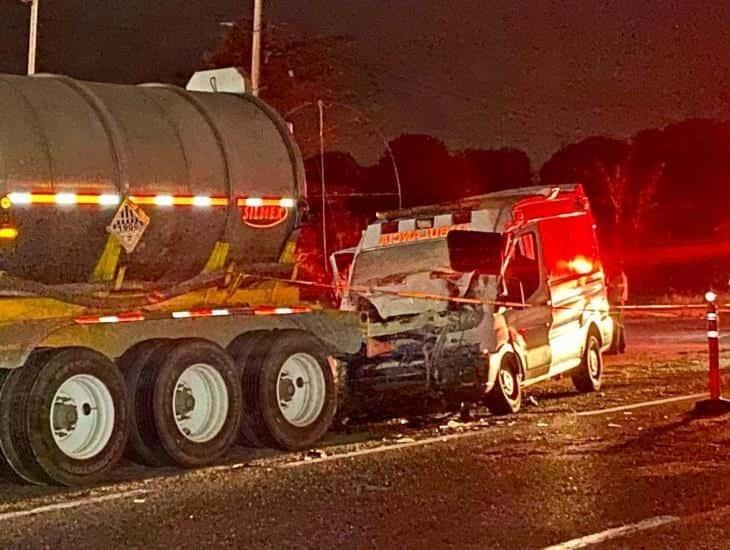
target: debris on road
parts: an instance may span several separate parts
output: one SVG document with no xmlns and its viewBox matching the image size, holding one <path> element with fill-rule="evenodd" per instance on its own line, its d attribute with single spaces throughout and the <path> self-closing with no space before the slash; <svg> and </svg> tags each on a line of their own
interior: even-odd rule
<svg viewBox="0 0 730 550">
<path fill-rule="evenodd" d="M 455 431 L 458 433 L 468 431 L 478 430 L 490 426 L 489 421 L 485 419 L 479 419 L 478 421 L 466 422 L 462 422 L 452 419 L 447 423 L 439 426 L 439 431 Z"/>
<path fill-rule="evenodd" d="M 326 452 L 320 449 L 310 449 L 302 456 L 303 460 L 308 461 L 325 458 L 328 456 Z"/>
</svg>

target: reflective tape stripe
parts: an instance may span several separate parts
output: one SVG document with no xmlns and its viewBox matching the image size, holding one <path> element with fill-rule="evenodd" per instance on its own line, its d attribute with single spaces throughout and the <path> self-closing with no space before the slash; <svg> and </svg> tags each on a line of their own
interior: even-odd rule
<svg viewBox="0 0 730 550">
<path fill-rule="evenodd" d="M 152 196 L 140 195 L 141 196 L 133 195 L 129 197 L 131 201 L 138 205 L 169 206 L 193 206 L 195 207 L 228 206 L 229 202 L 226 197 L 196 196 L 182 196 L 166 195 L 165 194 Z"/>
<path fill-rule="evenodd" d="M 258 316 L 273 315 L 287 315 L 311 312 L 311 308 L 304 306 L 297 306 L 293 307 L 258 307 L 254 309 L 254 314 Z"/>
<path fill-rule="evenodd" d="M 93 205 L 112 206 L 120 204 L 122 199 L 121 195 L 108 193 L 96 194 L 82 194 L 70 192 L 48 193 L 12 192 L 1 198 L 4 202 L 4 207 L 37 204 L 65 206 L 78 205 Z M 129 199 L 137 205 L 170 206 L 221 207 L 230 205 L 229 198 L 217 196 L 156 194 L 158 195 L 131 195 Z M 289 209 L 296 207 L 296 199 L 287 197 L 241 197 L 235 200 L 235 204 L 240 207 L 276 206 Z"/>
<path fill-rule="evenodd" d="M 7 195 L 7 197 L 13 205 L 17 205 L 30 204 L 32 203 L 32 197 L 30 193 L 19 193 L 15 192 Z"/>
<path fill-rule="evenodd" d="M 103 194 L 98 197 L 98 204 L 105 206 L 115 206 L 119 205 L 121 201 L 121 197 L 119 195 L 111 194 Z"/>
<path fill-rule="evenodd" d="M 70 192 L 48 193 L 21 193 L 15 192 L 7 195 L 6 197 L 12 205 L 49 204 L 53 204 L 61 206 L 82 205 L 100 205 L 107 206 L 118 205 L 121 201 L 120 196 L 115 194 L 79 194 Z"/>
<path fill-rule="evenodd" d="M 227 316 L 231 315 L 230 309 L 220 308 L 218 309 L 199 309 L 173 312 L 171 315 L 174 319 L 188 319 L 193 318 L 214 317 Z"/>
<path fill-rule="evenodd" d="M 74 193 L 57 193 L 55 196 L 55 203 L 59 205 L 72 205 L 77 203 L 78 199 L 77 195 Z"/>
<path fill-rule="evenodd" d="M 130 312 L 128 313 L 123 313 L 118 315 L 98 316 L 83 316 L 75 319 L 75 323 L 84 325 L 91 324 L 114 324 L 119 323 L 141 321 L 145 319 L 144 315 L 138 312 Z"/>
<path fill-rule="evenodd" d="M 711 339 L 718 339 L 719 337 L 719 331 L 712 330 L 707 332 L 707 337 Z"/>
<path fill-rule="evenodd" d="M 256 197 L 241 197 L 237 199 L 237 206 L 242 207 L 246 206 L 251 207 L 274 206 L 278 206 L 284 208 L 292 208 L 296 205 L 296 201 L 292 198 L 272 197 L 266 197 L 262 198 Z"/>
<path fill-rule="evenodd" d="M 718 317 L 716 313 L 708 313 L 706 318 L 710 321 L 716 321 Z"/>
<path fill-rule="evenodd" d="M 237 315 L 286 315 L 312 312 L 311 308 L 304 306 L 283 307 L 262 306 L 254 308 L 249 307 L 229 308 L 206 308 L 191 310 L 183 310 L 166 313 L 151 314 L 148 318 L 140 312 L 128 312 L 115 315 L 95 316 L 83 316 L 73 319 L 75 323 L 84 325 L 99 324 L 110 324 L 157 319 L 188 319 L 232 316 Z"/>
</svg>

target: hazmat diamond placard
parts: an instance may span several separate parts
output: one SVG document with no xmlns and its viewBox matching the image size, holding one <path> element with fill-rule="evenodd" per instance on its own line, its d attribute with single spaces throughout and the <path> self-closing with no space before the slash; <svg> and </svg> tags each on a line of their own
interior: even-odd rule
<svg viewBox="0 0 730 550">
<path fill-rule="evenodd" d="M 123 249 L 129 254 L 133 252 L 141 239 L 150 222 L 150 217 L 141 209 L 128 198 L 123 201 L 107 229 L 120 243 Z"/>
</svg>

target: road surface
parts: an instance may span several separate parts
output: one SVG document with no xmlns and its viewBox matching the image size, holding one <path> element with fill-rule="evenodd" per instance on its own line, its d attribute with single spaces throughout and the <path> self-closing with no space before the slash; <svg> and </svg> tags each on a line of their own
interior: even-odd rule
<svg viewBox="0 0 730 550">
<path fill-rule="evenodd" d="M 79 491 L 22 486 L 8 481 L 0 483 L 0 546 L 23 548 L 208 548 L 520 548 L 728 548 L 730 538 L 730 418 L 699 419 L 687 414 L 707 386 L 704 328 L 702 319 L 651 318 L 629 320 L 629 354 L 607 358 L 603 391 L 589 395 L 576 395 L 568 378 L 532 389 L 524 410 L 517 417 L 497 418 L 484 414 L 467 423 L 444 417 L 430 418 L 416 426 L 399 419 L 375 425 L 350 427 L 350 433 L 334 433 L 320 451 L 305 455 L 238 449 L 225 466 L 190 472 L 155 471 L 128 464 L 118 470 L 115 481 L 93 490 Z M 730 367 L 730 353 L 722 353 L 723 364 Z M 730 340 L 723 338 L 723 345 L 730 351 Z"/>
</svg>

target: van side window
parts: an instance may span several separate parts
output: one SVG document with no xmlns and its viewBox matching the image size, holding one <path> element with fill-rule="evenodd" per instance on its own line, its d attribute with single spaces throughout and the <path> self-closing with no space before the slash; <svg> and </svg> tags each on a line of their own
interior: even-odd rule
<svg viewBox="0 0 730 550">
<path fill-rule="evenodd" d="M 525 233 L 517 238 L 516 246 L 514 247 L 505 276 L 509 279 L 515 279 L 520 281 L 523 287 L 525 299 L 528 300 L 538 289 L 540 282 L 540 268 L 537 255 L 536 242 L 534 233 Z"/>
<path fill-rule="evenodd" d="M 517 245 L 519 253 L 525 257 L 531 260 L 537 261 L 537 255 L 536 251 L 534 233 L 528 233 L 521 236 L 518 241 Z"/>
</svg>

